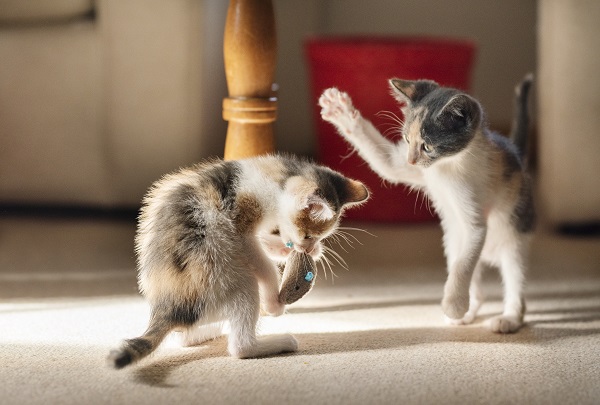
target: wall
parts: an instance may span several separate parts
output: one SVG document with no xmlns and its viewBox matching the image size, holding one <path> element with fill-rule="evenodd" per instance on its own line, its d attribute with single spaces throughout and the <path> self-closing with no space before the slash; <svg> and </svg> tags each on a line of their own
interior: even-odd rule
<svg viewBox="0 0 600 405">
<path fill-rule="evenodd" d="M 600 222 L 600 183 L 598 175 L 600 169 L 598 131 L 600 124 L 600 83 L 596 78 L 600 70 L 600 54 L 597 49 L 600 36 L 600 3 L 596 0 L 540 0 L 539 5 L 539 80 L 543 85 L 538 86 L 539 112 L 539 207 L 552 225 Z"/>
</svg>

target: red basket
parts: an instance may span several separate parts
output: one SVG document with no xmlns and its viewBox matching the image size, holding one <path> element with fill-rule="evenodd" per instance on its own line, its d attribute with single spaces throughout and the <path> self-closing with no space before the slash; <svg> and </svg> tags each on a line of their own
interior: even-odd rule
<svg viewBox="0 0 600 405">
<path fill-rule="evenodd" d="M 431 79 L 443 85 L 468 91 L 476 47 L 471 41 L 425 38 L 351 37 L 309 38 L 305 43 L 306 56 L 308 60 L 318 144 L 318 157 L 320 162 L 353 178 L 363 181 L 372 190 L 371 200 L 361 208 L 348 211 L 347 218 L 360 220 L 410 222 L 429 221 L 436 218 L 428 207 L 428 203 L 402 185 L 386 185 L 356 153 L 346 158 L 350 151 L 349 146 L 336 132 L 332 125 L 322 120 L 317 100 L 325 88 L 336 87 L 350 95 L 356 108 L 384 134 L 390 126 L 392 121 L 376 114 L 383 111 L 391 111 L 402 118 L 397 102 L 389 95 L 388 79 L 394 77 L 410 80 Z M 389 138 L 398 136 L 390 133 Z"/>
</svg>

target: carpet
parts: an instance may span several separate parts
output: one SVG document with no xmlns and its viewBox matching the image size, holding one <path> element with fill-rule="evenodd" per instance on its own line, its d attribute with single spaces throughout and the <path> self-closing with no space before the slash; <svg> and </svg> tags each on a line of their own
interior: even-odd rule
<svg viewBox="0 0 600 405">
<path fill-rule="evenodd" d="M 349 265 L 347 270 L 338 265 L 332 268 L 336 276 L 320 268 L 315 288 L 278 318 L 262 317 L 260 323 L 260 334 L 294 333 L 300 343 L 299 352 L 260 359 L 238 360 L 228 356 L 224 337 L 193 348 L 180 348 L 174 333 L 152 356 L 129 368 L 117 371 L 105 366 L 105 355 L 124 338 L 138 336 L 146 328 L 149 312 L 145 301 L 137 294 L 133 252 L 134 224 L 126 221 L 0 218 L 0 404 L 155 404 L 171 403 L 244 404 L 306 403 L 321 404 L 596 404 L 600 393 L 600 238 L 567 238 L 543 231 L 534 237 L 528 278 L 526 327 L 514 335 L 493 334 L 487 329 L 486 320 L 501 311 L 501 284 L 495 270 L 485 277 L 487 300 L 474 324 L 462 328 L 445 325 L 440 306 L 445 275 L 440 228 L 434 224 L 418 225 L 350 223 L 369 232 L 349 231 L 359 240 L 337 249 Z"/>
</svg>

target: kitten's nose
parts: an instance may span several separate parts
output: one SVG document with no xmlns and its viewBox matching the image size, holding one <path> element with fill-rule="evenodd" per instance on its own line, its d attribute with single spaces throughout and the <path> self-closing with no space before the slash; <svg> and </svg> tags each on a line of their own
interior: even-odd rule
<svg viewBox="0 0 600 405">
<path fill-rule="evenodd" d="M 302 253 L 306 253 L 310 254 L 314 249 L 315 248 L 315 244 L 313 243 L 309 243 L 311 244 L 303 245 L 297 245 L 296 247 L 298 251 Z"/>
</svg>

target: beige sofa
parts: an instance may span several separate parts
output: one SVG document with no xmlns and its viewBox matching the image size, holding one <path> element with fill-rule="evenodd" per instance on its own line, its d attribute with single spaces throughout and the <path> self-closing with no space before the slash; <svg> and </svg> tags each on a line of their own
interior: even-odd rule
<svg viewBox="0 0 600 405">
<path fill-rule="evenodd" d="M 222 35 L 227 5 L 226 1 L 173 0 L 0 0 L 0 204 L 58 204 L 104 206 L 137 206 L 146 188 L 162 174 L 206 156 L 222 154 L 226 127 L 221 118 L 221 102 L 226 93 L 222 53 Z"/>
</svg>

